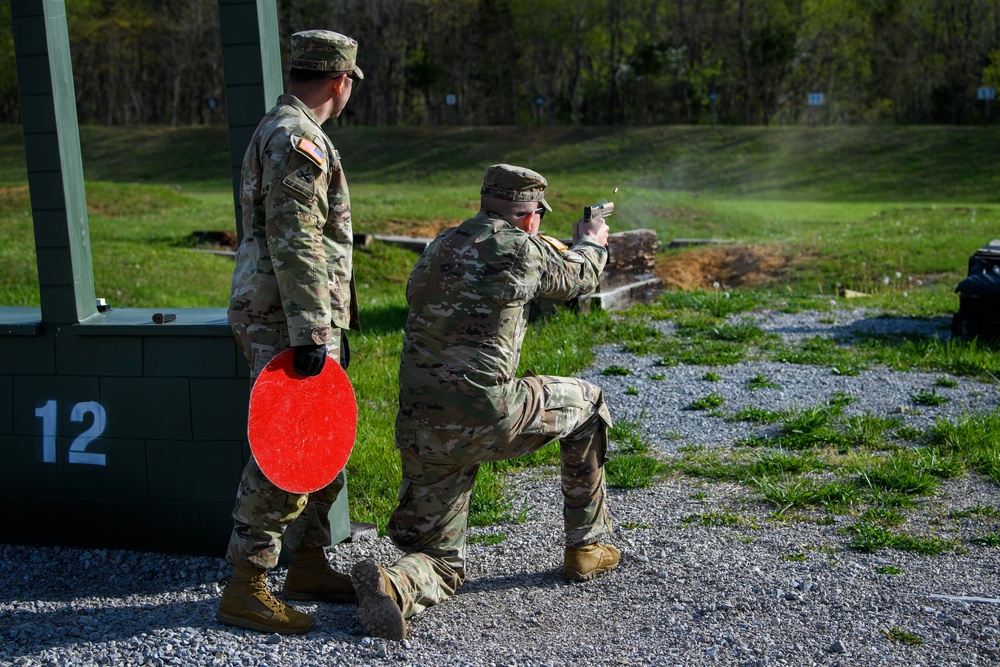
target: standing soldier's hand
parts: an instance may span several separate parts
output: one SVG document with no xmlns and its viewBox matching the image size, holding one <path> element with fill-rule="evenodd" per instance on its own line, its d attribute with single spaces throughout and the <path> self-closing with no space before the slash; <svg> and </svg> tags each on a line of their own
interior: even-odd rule
<svg viewBox="0 0 1000 667">
<path fill-rule="evenodd" d="M 293 368 L 296 373 L 304 377 L 309 377 L 319 375 L 323 368 L 327 357 L 325 345 L 307 344 L 305 345 L 293 346 L 294 354 Z"/>
<path fill-rule="evenodd" d="M 573 242 L 575 243 L 584 237 L 589 237 L 593 239 L 601 245 L 607 247 L 610 229 L 603 218 L 593 218 L 589 220 L 578 219 L 574 224 L 573 231 Z"/>
</svg>

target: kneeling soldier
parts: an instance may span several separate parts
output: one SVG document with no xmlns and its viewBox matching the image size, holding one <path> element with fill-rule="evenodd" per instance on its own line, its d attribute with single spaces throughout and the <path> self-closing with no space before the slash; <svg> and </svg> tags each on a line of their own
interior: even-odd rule
<svg viewBox="0 0 1000 667">
<path fill-rule="evenodd" d="M 527 455 L 554 441 L 560 440 L 565 531 L 564 578 L 585 581 L 617 567 L 620 555 L 615 547 L 603 542 L 613 533 L 606 499 L 604 467 L 610 418 L 600 387 L 575 378 L 515 374 L 526 329 L 529 303 L 535 296 L 567 300 L 596 291 L 607 256 L 608 227 L 602 219 L 576 222 L 572 248 L 537 232 L 544 213 L 551 210 L 543 195 L 548 182 L 541 175 L 525 168 L 499 164 L 488 168 L 481 191 L 481 209 L 476 216 L 442 233 L 425 250 L 407 281 L 409 310 L 401 357 L 396 442 L 403 463 L 399 503 L 388 524 L 388 533 L 405 555 L 389 568 L 364 559 L 352 571 L 362 625 L 368 634 L 400 641 L 406 634 L 406 619 L 453 595 L 466 576 L 466 536 L 470 499 L 479 464 Z"/>
</svg>

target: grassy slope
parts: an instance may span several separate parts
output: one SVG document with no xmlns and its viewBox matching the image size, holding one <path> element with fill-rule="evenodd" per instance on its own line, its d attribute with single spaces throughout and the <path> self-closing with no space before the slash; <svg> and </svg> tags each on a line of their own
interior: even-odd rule
<svg viewBox="0 0 1000 667">
<path fill-rule="evenodd" d="M 605 128 L 349 128 L 333 128 L 331 134 L 345 158 L 358 231 L 423 231 L 453 223 L 476 208 L 479 177 L 489 163 L 503 161 L 533 166 L 549 178 L 555 212 L 545 219 L 550 232 L 566 234 L 581 205 L 606 199 L 617 186 L 615 228 L 652 227 L 662 238 L 716 236 L 779 245 L 791 256 L 810 259 L 794 263 L 782 282 L 790 289 L 811 294 L 838 284 L 881 292 L 879 303 L 908 312 L 943 314 L 955 305 L 951 291 L 971 251 L 997 234 L 1000 131 L 977 128 Z M 191 231 L 233 227 L 227 140 L 223 128 L 111 128 L 81 127 L 97 293 L 119 306 L 224 306 L 228 296 L 231 260 L 188 251 Z M 397 357 L 405 307 L 401 292 L 414 256 L 398 249 L 380 247 L 357 255 L 360 301 L 365 332 L 353 342 L 357 353 L 350 372 L 361 403 L 360 443 L 350 465 L 353 517 L 383 523 L 393 504 L 399 473 L 391 442 Z M 0 304 L 37 304 L 37 284 L 20 128 L 0 127 L 0 221 L 7 242 L 0 248 Z M 541 372 L 570 372 L 588 359 L 589 350 L 576 344 L 581 339 L 580 324 L 568 317 L 536 330 L 525 352 L 526 363 Z M 913 276 L 937 277 L 907 299 L 899 299 Z M 555 347 L 566 353 L 558 358 L 545 352 Z"/>
<path fill-rule="evenodd" d="M 557 194 L 569 185 L 573 197 L 588 189 L 604 191 L 624 186 L 757 199 L 838 202 L 933 202 L 998 203 L 997 185 L 1000 174 L 1000 133 L 997 129 L 937 127 L 764 128 L 754 127 L 550 128 L 403 128 L 331 127 L 330 132 L 345 160 L 351 183 L 421 185 L 447 190 L 476 184 L 486 166 L 499 160 L 528 165 L 548 175 Z M 81 132 L 85 169 L 89 180 L 219 186 L 229 182 L 226 131 L 220 127 L 164 128 L 114 128 L 83 126 Z M 23 149 L 19 127 L 0 126 L 0 184 L 24 180 Z"/>
</svg>

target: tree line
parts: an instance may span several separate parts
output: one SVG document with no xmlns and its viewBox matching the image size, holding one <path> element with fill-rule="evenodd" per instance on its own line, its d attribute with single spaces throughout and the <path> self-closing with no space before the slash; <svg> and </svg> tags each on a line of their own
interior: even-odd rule
<svg viewBox="0 0 1000 667">
<path fill-rule="evenodd" d="M 337 0 L 277 0 L 284 62 L 287 66 L 288 35 L 299 29 L 322 27 L 349 34 L 360 41 L 359 64 L 367 75 L 346 111 L 344 122 L 377 125 L 687 124 L 910 123 L 968 124 L 984 122 L 987 107 L 976 95 L 981 86 L 1000 88 L 1000 4 L 995 0 Z M 108 124 L 198 124 L 224 121 L 223 74 L 216 0 L 66 0 L 80 122 Z M 19 121 L 9 2 L 0 4 L 0 122 Z M 810 106 L 809 93 L 822 93 L 822 105 Z"/>
</svg>

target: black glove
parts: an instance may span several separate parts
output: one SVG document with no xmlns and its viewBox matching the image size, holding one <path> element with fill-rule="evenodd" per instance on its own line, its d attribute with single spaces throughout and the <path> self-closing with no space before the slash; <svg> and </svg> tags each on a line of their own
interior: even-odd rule
<svg viewBox="0 0 1000 667">
<path fill-rule="evenodd" d="M 319 375 L 323 368 L 327 357 L 325 345 L 307 344 L 305 345 L 293 346 L 294 356 L 293 368 L 296 373 L 304 377 L 309 377 Z"/>
<path fill-rule="evenodd" d="M 351 356 L 349 342 L 345 332 L 341 329 L 340 365 L 345 371 L 349 366 Z"/>
</svg>

